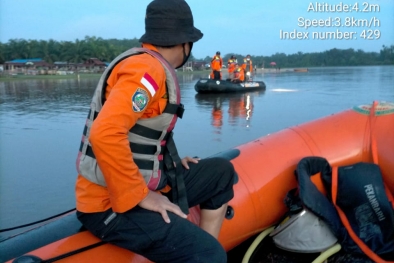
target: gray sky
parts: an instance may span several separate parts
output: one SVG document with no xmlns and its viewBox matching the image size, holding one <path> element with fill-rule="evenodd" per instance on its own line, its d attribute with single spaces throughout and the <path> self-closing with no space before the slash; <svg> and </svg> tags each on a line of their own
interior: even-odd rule
<svg viewBox="0 0 394 263">
<path fill-rule="evenodd" d="M 275 53 L 320 52 L 334 48 L 343 49 L 352 48 L 378 52 L 384 45 L 389 46 L 394 44 L 394 0 L 376 0 L 343 2 L 330 0 L 322 2 L 279 0 L 272 1 L 258 0 L 235 1 L 231 0 L 188 0 L 194 16 L 195 26 L 204 33 L 203 39 L 196 43 L 193 49 L 193 55 L 197 58 L 211 56 L 217 51 L 221 51 L 222 55 L 230 53 L 270 56 Z M 0 0 L 0 42 L 5 43 L 11 39 L 73 41 L 89 36 L 123 39 L 140 38 L 144 31 L 144 21 L 146 6 L 151 1 L 141 0 L 114 0 L 110 1 L 66 0 Z"/>
</svg>

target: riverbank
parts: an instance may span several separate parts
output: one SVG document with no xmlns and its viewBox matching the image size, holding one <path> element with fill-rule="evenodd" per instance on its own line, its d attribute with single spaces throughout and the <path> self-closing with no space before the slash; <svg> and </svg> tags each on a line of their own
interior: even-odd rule
<svg viewBox="0 0 394 263">
<path fill-rule="evenodd" d="M 100 74 L 95 74 L 91 73 L 93 74 L 80 74 L 60 75 L 4 75 L 0 75 L 0 82 L 10 81 L 21 80 L 42 79 L 52 79 L 56 80 L 63 79 L 79 79 L 94 78 L 98 78 L 102 75 Z"/>
<path fill-rule="evenodd" d="M 19 80 L 44 79 L 52 79 L 56 80 L 63 79 L 75 79 L 100 78 L 101 74 L 99 73 L 79 73 L 81 74 L 58 75 L 26 75 L 20 74 L 16 75 L 0 74 L 0 82 L 12 81 Z M 255 73 L 272 73 L 293 72 L 306 72 L 310 71 L 306 68 L 257 68 Z M 177 74 L 182 75 L 189 75 L 195 73 L 207 73 L 207 77 L 211 70 L 200 70 L 198 71 L 177 71 Z M 225 69 L 221 71 L 225 74 L 223 75 L 227 74 L 227 70 Z"/>
<path fill-rule="evenodd" d="M 4 74 L 0 74 L 0 82 L 13 81 L 17 80 L 46 79 L 52 79 L 56 80 L 63 79 L 75 79 L 100 78 L 101 74 L 102 73 L 82 73 L 78 74 L 58 75 L 27 75 L 22 74 L 14 75 Z M 209 74 L 210 70 L 200 70 L 198 71 L 177 71 L 177 74 L 182 75 L 189 75 L 195 73 L 203 73 L 207 72 L 207 76 Z"/>
</svg>

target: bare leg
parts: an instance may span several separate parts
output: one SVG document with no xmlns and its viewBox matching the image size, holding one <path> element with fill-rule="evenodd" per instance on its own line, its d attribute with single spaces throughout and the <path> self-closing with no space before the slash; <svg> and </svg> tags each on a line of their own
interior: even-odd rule
<svg viewBox="0 0 394 263">
<path fill-rule="evenodd" d="M 227 208 L 227 204 L 223 204 L 223 206 L 215 210 L 211 210 L 203 209 L 201 211 L 200 223 L 200 227 L 217 239 L 224 219 Z"/>
</svg>

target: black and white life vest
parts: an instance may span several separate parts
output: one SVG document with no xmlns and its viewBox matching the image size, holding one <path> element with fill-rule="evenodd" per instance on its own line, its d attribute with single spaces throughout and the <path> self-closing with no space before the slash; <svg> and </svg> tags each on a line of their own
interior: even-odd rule
<svg viewBox="0 0 394 263">
<path fill-rule="evenodd" d="M 159 53 L 145 48 L 133 48 L 126 51 L 113 60 L 102 75 L 96 88 L 92 101 L 84 130 L 76 164 L 78 173 L 88 180 L 102 186 L 107 186 L 102 172 L 97 162 L 89 140 L 91 125 L 101 110 L 105 101 L 106 82 L 114 67 L 121 61 L 131 56 L 140 54 L 147 53 L 159 60 L 165 70 L 168 102 L 162 114 L 153 118 L 143 119 L 139 119 L 135 125 L 129 131 L 128 138 L 134 161 L 138 167 L 144 178 L 147 185 L 150 190 L 158 190 L 165 161 L 171 156 L 172 160 L 167 163 L 172 163 L 174 158 L 179 160 L 175 145 L 172 139 L 172 132 L 178 117 L 182 118 L 184 109 L 180 101 L 180 90 L 175 71 Z"/>
</svg>

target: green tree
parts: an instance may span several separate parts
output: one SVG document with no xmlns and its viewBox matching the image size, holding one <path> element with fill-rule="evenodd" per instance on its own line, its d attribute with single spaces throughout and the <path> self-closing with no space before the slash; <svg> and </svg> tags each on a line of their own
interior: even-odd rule
<svg viewBox="0 0 394 263">
<path fill-rule="evenodd" d="M 62 53 L 61 51 L 62 56 L 61 59 L 67 61 L 67 62 L 80 63 L 84 61 L 90 57 L 91 51 L 85 40 L 82 40 L 76 39 L 75 43 L 67 41 L 63 42 L 62 49 Z"/>
<path fill-rule="evenodd" d="M 133 47 L 138 47 L 142 45 L 137 38 L 129 39 L 104 39 L 91 36 L 87 36 L 82 40 L 76 39 L 74 42 L 70 41 L 64 41 L 60 42 L 53 40 L 46 41 L 42 40 L 11 39 L 6 43 L 0 43 L 0 63 L 16 59 L 41 58 L 50 63 L 57 61 L 65 61 L 77 63 L 81 63 L 88 58 L 97 58 L 108 63 L 121 53 Z M 321 52 L 307 53 L 299 52 L 292 54 L 276 53 L 270 56 L 252 56 L 253 64 L 259 67 L 269 67 L 270 62 L 275 61 L 279 67 L 306 67 L 329 66 L 346 66 L 369 65 L 394 65 L 394 45 L 387 46 L 383 45 L 379 53 L 375 52 L 366 52 L 362 50 L 346 49 L 343 50 L 335 48 Z M 233 53 L 228 53 L 222 57 L 226 64 L 229 57 L 234 54 L 240 64 L 245 55 Z M 190 59 L 194 61 L 202 60 L 209 64 L 212 58 L 210 54 L 203 59 L 195 58 L 192 52 Z"/>
</svg>

